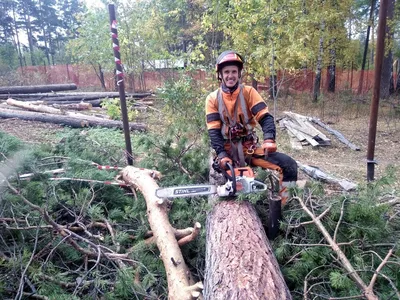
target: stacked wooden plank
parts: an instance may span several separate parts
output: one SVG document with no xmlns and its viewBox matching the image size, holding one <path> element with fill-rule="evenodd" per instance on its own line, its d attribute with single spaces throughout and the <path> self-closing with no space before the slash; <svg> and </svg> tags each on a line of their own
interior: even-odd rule
<svg viewBox="0 0 400 300">
<path fill-rule="evenodd" d="M 307 117 L 291 112 L 284 112 L 285 117 L 279 120 L 280 127 L 286 129 L 288 133 L 291 140 L 292 147 L 295 149 L 299 149 L 306 145 L 310 145 L 314 147 L 319 146 L 327 146 L 331 145 L 331 140 L 323 133 L 315 128 L 309 121 Z"/>
<path fill-rule="evenodd" d="M 280 127 L 287 130 L 290 140 L 292 148 L 297 149 L 302 149 L 303 146 L 307 145 L 311 145 L 312 147 L 321 146 L 327 146 L 331 145 L 331 140 L 323 133 L 314 127 L 313 124 L 317 125 L 336 137 L 339 141 L 343 143 L 353 150 L 358 151 L 361 149 L 349 141 L 338 131 L 330 127 L 319 119 L 318 118 L 308 117 L 298 114 L 291 112 L 284 112 L 285 116 L 278 120 Z"/>
</svg>

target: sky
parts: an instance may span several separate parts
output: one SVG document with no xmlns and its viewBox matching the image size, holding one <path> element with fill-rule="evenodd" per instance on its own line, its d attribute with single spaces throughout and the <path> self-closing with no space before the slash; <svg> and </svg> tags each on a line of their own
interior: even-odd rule
<svg viewBox="0 0 400 300">
<path fill-rule="evenodd" d="M 83 0 L 83 2 L 85 2 L 87 7 L 90 8 L 100 8 L 105 7 L 104 3 L 100 0 Z M 111 3 L 112 3 L 112 1 L 108 2 Z"/>
</svg>

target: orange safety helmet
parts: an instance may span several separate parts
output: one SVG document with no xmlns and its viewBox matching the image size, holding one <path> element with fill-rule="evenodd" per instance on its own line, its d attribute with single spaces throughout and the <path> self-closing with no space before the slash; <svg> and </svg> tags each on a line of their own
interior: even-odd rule
<svg viewBox="0 0 400 300">
<path fill-rule="evenodd" d="M 216 61 L 216 72 L 219 73 L 222 69 L 224 67 L 228 65 L 234 65 L 238 66 L 239 70 L 239 74 L 241 72 L 243 68 L 244 60 L 242 56 L 236 52 L 232 50 L 228 50 L 223 52 L 218 56 L 218 57 Z"/>
</svg>

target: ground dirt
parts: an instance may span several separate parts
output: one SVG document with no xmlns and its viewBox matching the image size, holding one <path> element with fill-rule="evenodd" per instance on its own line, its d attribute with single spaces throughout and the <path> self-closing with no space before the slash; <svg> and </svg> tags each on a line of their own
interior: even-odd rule
<svg viewBox="0 0 400 300">
<path fill-rule="evenodd" d="M 360 151 L 352 150 L 332 135 L 315 125 L 315 127 L 326 134 L 331 140 L 331 146 L 319 147 L 304 146 L 302 150 L 291 150 L 287 134 L 277 129 L 278 133 L 277 141 L 279 150 L 288 154 L 301 163 L 317 167 L 329 175 L 342 179 L 346 179 L 355 183 L 366 183 L 367 163 L 366 158 L 367 154 L 369 131 L 369 105 L 365 103 L 346 102 L 335 97 L 326 98 L 323 103 L 313 104 L 301 97 L 284 97 L 276 103 L 276 116 L 283 116 L 284 111 L 292 111 L 307 116 L 317 117 L 334 129 L 340 132 L 351 142 L 359 147 Z M 399 149 L 400 143 L 400 116 L 393 113 L 393 108 L 383 103 L 379 114 L 375 146 L 375 153 L 374 157 L 377 162 L 375 169 L 375 179 L 384 176 L 388 166 L 396 166 L 397 181 L 393 187 L 400 190 L 400 153 Z M 59 125 L 14 119 L 0 119 L 0 131 L 8 133 L 28 143 L 36 144 L 41 143 L 52 143 L 57 142 L 54 135 L 64 127 Z M 305 175 L 299 172 L 300 179 L 307 179 Z M 271 102 L 269 104 L 270 110 L 273 111 Z"/>
</svg>

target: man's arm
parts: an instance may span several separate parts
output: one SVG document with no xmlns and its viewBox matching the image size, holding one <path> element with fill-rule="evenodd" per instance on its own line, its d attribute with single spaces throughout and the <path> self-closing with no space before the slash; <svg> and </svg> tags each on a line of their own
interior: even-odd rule
<svg viewBox="0 0 400 300">
<path fill-rule="evenodd" d="M 260 126 L 261 126 L 263 133 L 263 138 L 264 140 L 271 139 L 275 141 L 276 135 L 276 129 L 273 116 L 271 114 L 267 113 L 263 115 L 259 121 Z"/>
<path fill-rule="evenodd" d="M 223 136 L 221 132 L 222 122 L 218 111 L 218 107 L 216 99 L 216 92 L 209 94 L 206 100 L 206 122 L 209 136 L 212 148 L 216 151 L 216 153 L 220 158 L 228 156 L 224 149 L 224 140 Z"/>
<path fill-rule="evenodd" d="M 275 140 L 276 136 L 276 129 L 273 116 L 269 112 L 268 107 L 265 102 L 260 95 L 254 88 L 250 87 L 248 91 L 249 95 L 249 99 L 250 109 L 252 114 L 260 125 L 262 129 L 263 133 L 263 139 L 265 140 L 270 139 Z"/>
</svg>

